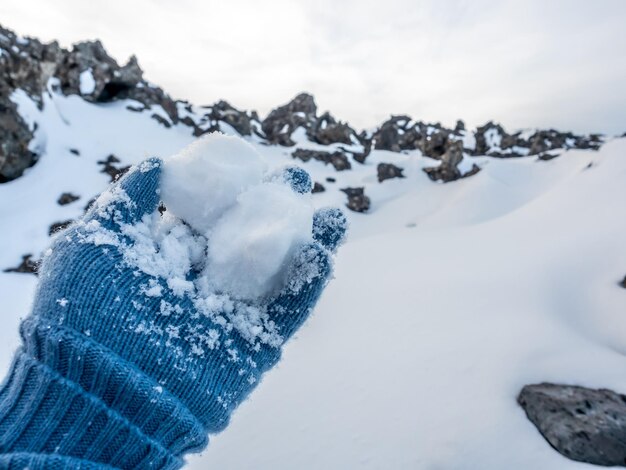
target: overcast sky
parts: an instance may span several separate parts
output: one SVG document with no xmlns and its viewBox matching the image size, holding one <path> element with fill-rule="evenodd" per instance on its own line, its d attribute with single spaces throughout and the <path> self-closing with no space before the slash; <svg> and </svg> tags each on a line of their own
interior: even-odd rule
<svg viewBox="0 0 626 470">
<path fill-rule="evenodd" d="M 100 0 L 1 0 L 0 23 L 19 33 L 47 40 L 58 39 L 64 47 L 79 40 L 100 38 L 110 53 L 121 62 L 136 53 L 147 79 L 161 86 L 174 97 L 206 105 L 223 98 L 240 108 L 257 109 L 262 115 L 302 91 L 314 93 L 319 107 L 358 127 L 372 127 L 393 113 L 406 113 L 418 119 L 452 124 L 460 117 L 473 126 L 494 118 L 509 128 L 554 127 L 582 132 L 626 132 L 626 0 L 529 0 L 507 1 L 483 0 L 263 0 Z"/>
</svg>

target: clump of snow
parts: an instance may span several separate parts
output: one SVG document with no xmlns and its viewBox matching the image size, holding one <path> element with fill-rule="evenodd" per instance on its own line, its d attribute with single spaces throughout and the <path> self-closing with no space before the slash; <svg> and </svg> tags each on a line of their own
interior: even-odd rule
<svg viewBox="0 0 626 470">
<path fill-rule="evenodd" d="M 165 161 L 161 193 L 168 209 L 162 214 L 156 210 L 135 223 L 127 223 L 120 212 L 119 207 L 132 207 L 136 204 L 118 184 L 96 199 L 92 213 L 100 217 L 82 223 L 79 242 L 116 246 L 122 254 L 125 265 L 151 277 L 139 287 L 139 293 L 149 298 L 162 297 L 157 315 L 166 317 L 185 313 L 164 290 L 164 286 L 176 297 L 190 299 L 196 308 L 192 315 L 208 317 L 226 333 L 235 330 L 249 343 L 279 346 L 283 340 L 264 306 L 267 297 L 285 287 L 292 288 L 287 272 L 295 262 L 304 275 L 299 283 L 311 282 L 310 272 L 297 255 L 299 248 L 312 241 L 314 212 L 310 193 L 303 194 L 294 189 L 289 178 L 264 178 L 263 163 L 250 146 L 238 138 L 215 135 L 187 148 L 180 154 Z M 205 331 L 200 322 L 198 329 L 179 336 L 190 345 L 193 355 L 202 357 L 206 351 L 220 346 L 219 331 Z M 119 231 L 111 230 L 98 220 L 110 218 L 118 223 Z M 140 323 L 135 330 L 140 333 L 153 332 L 151 325 Z M 134 171 L 145 172 L 151 168 L 143 163 Z M 315 258 L 308 261 L 315 265 Z"/>
<path fill-rule="evenodd" d="M 185 221 L 201 233 L 206 233 L 223 213 L 235 204 L 238 195 L 249 187 L 261 182 L 266 166 L 262 158 L 254 148 L 242 139 L 217 133 L 212 133 L 195 141 L 179 153 L 165 160 L 163 170 L 161 186 L 161 197 L 167 209 Z"/>
<path fill-rule="evenodd" d="M 92 73 L 91 69 L 88 69 L 80 73 L 79 78 L 79 90 L 82 95 L 89 95 L 93 93 L 96 87 L 96 83 Z"/>
<path fill-rule="evenodd" d="M 251 300 L 272 292 L 284 279 L 287 262 L 293 255 L 296 249 L 311 240 L 313 211 L 309 195 L 298 194 L 284 184 L 274 183 L 266 183 L 252 188 L 241 194 L 235 207 L 224 215 L 216 224 L 209 239 L 208 262 L 206 273 L 217 290 L 231 293 L 240 298 Z"/>
</svg>

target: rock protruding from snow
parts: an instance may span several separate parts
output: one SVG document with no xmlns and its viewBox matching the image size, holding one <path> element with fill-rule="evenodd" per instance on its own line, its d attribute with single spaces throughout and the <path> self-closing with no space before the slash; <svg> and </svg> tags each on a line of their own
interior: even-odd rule
<svg viewBox="0 0 626 470">
<path fill-rule="evenodd" d="M 306 128 L 312 125 L 315 120 L 317 106 L 312 95 L 305 93 L 301 93 L 288 103 L 273 110 L 269 114 L 262 122 L 261 127 L 265 137 L 269 143 L 292 147 L 295 143 L 291 138 L 291 134 L 300 126 Z"/>
<path fill-rule="evenodd" d="M 441 159 L 441 163 L 437 166 L 424 168 L 423 170 L 431 180 L 436 181 L 449 182 L 478 173 L 481 169 L 475 164 L 473 164 L 472 168 L 469 172 L 462 174 L 458 167 L 463 159 L 463 145 L 462 141 L 448 141 L 447 150 Z"/>
<path fill-rule="evenodd" d="M 545 160 L 558 156 L 560 152 L 554 152 L 575 148 L 597 150 L 603 143 L 601 136 L 594 134 L 586 136 L 576 135 L 570 132 L 560 132 L 553 129 L 545 130 L 537 130 L 531 133 L 518 132 L 510 135 L 501 125 L 490 121 L 484 125 L 477 128 L 474 134 L 476 145 L 471 151 L 471 155 L 484 155 L 501 158 L 512 158 L 533 155 L 538 155 Z"/>
<path fill-rule="evenodd" d="M 56 42 L 45 45 L 34 39 L 26 39 L 18 37 L 12 32 L 0 26 L 0 183 L 10 181 L 22 175 L 25 170 L 36 163 L 38 156 L 33 150 L 29 148 L 29 144 L 33 137 L 33 131 L 19 114 L 15 103 L 11 100 L 11 96 L 16 89 L 23 89 L 40 107 L 42 102 L 41 95 L 47 81 L 55 67 L 56 62 L 60 56 L 61 50 Z"/>
<path fill-rule="evenodd" d="M 550 445 L 563 455 L 573 460 L 607 466 L 626 466 L 626 396 L 606 389 L 592 389 L 576 386 L 543 383 L 524 386 L 517 400 L 524 409 L 527 415 Z"/>
<path fill-rule="evenodd" d="M 62 51 L 61 59 L 56 68 L 54 75 L 59 79 L 61 92 L 67 95 L 74 94 L 82 96 L 84 100 L 96 103 L 109 102 L 118 99 L 132 99 L 141 103 L 147 108 L 156 105 L 162 107 L 172 123 L 178 122 L 177 108 L 175 102 L 159 88 L 151 85 L 143 79 L 143 73 L 135 56 L 131 57 L 125 65 L 121 66 L 107 53 L 101 42 L 96 40 L 76 43 L 70 51 Z"/>
<path fill-rule="evenodd" d="M 178 112 L 182 116 L 180 120 L 183 123 L 194 128 L 193 135 L 200 136 L 207 133 L 223 131 L 224 130 L 220 124 L 224 123 L 230 126 L 238 133 L 243 136 L 248 136 L 254 134 L 259 135 L 260 121 L 256 111 L 242 111 L 234 107 L 223 99 L 211 106 L 204 106 L 198 109 L 194 110 L 190 104 L 183 102 L 178 102 L 179 106 L 182 106 L 185 112 Z"/>
<path fill-rule="evenodd" d="M 404 178 L 403 169 L 393 164 L 387 163 L 380 163 L 377 167 L 377 177 L 379 182 L 382 182 L 388 179 L 399 178 Z"/>
<path fill-rule="evenodd" d="M 122 166 L 118 164 L 122 162 L 119 158 L 112 154 L 108 155 L 106 159 L 96 162 L 103 167 L 101 172 L 109 175 L 111 182 L 115 181 L 125 173 L 129 170 L 130 166 Z"/>
<path fill-rule="evenodd" d="M 397 152 L 404 150 L 412 150 L 417 149 L 421 151 L 423 155 L 436 159 L 440 159 L 445 152 L 448 139 L 452 131 L 444 128 L 439 124 L 426 124 L 422 122 L 415 122 L 408 116 L 404 115 L 393 116 L 381 125 L 379 129 L 373 134 L 374 146 L 376 149 Z"/>
<path fill-rule="evenodd" d="M 306 132 L 309 140 L 324 145 L 329 145 L 334 143 L 351 144 L 357 141 L 356 132 L 346 123 L 337 121 L 329 112 L 326 112 L 318 118 L 308 127 Z"/>
<path fill-rule="evenodd" d="M 59 197 L 56 203 L 62 206 L 70 204 L 80 199 L 80 196 L 74 194 L 70 192 L 63 192 Z"/>
<path fill-rule="evenodd" d="M 22 256 L 22 260 L 16 267 L 10 268 L 5 269 L 4 272 L 9 273 L 24 273 L 33 274 L 37 275 L 39 267 L 40 261 L 34 259 L 32 254 L 27 254 Z"/>
<path fill-rule="evenodd" d="M 271 111 L 261 124 L 262 133 L 269 143 L 292 147 L 295 143 L 292 139 L 292 134 L 297 128 L 302 127 L 310 141 L 323 145 L 328 145 L 336 143 L 351 145 L 359 142 L 356 131 L 347 124 L 336 120 L 328 111 L 317 117 L 317 106 L 312 95 L 305 93 L 301 93 L 288 103 Z"/>
<path fill-rule="evenodd" d="M 325 188 L 322 184 L 318 182 L 314 182 L 313 187 L 311 192 L 314 193 L 318 193 L 325 192 L 326 189 Z"/>
<path fill-rule="evenodd" d="M 351 165 L 345 154 L 340 151 L 331 152 L 314 150 L 304 149 L 298 148 L 292 154 L 293 158 L 299 159 L 306 162 L 312 159 L 322 162 L 325 164 L 330 164 L 338 171 L 348 170 L 351 169 Z"/>
<path fill-rule="evenodd" d="M 366 196 L 364 190 L 366 189 L 363 187 L 347 187 L 340 190 L 347 195 L 348 199 L 346 206 L 351 210 L 355 212 L 367 212 L 370 207 L 370 198 Z"/>
</svg>

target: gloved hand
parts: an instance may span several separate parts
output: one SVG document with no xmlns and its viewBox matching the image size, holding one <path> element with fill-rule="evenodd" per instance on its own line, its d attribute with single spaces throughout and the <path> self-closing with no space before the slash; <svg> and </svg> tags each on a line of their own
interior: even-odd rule
<svg viewBox="0 0 626 470">
<path fill-rule="evenodd" d="M 279 360 L 281 347 L 307 318 L 331 275 L 331 254 L 345 237 L 346 219 L 339 209 L 324 209 L 314 214 L 312 243 L 299 249 L 289 268 L 290 281 L 278 295 L 250 304 L 232 302 L 201 309 L 192 295 L 172 292 L 166 281 L 129 266 L 123 252 L 133 242 L 122 229 L 138 223 L 145 215 L 155 213 L 159 204 L 159 184 L 162 161 L 150 159 L 134 168 L 101 196 L 83 219 L 57 236 L 40 269 L 40 279 L 31 315 L 24 320 L 21 329 L 24 345 L 17 354 L 9 376 L 0 393 L 0 467 L 54 468 L 60 460 L 59 468 L 180 468 L 183 454 L 205 448 L 208 434 L 224 429 L 231 414 L 257 384 L 262 375 Z M 310 191 L 311 179 L 304 170 L 290 169 L 284 176 L 298 192 Z M 94 226 L 116 236 L 115 241 L 94 235 Z M 192 281 L 197 274 L 191 268 L 186 279 Z"/>
</svg>

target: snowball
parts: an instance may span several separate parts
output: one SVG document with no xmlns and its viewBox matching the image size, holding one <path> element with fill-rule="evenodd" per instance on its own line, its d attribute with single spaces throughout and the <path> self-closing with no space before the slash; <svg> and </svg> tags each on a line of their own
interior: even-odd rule
<svg viewBox="0 0 626 470">
<path fill-rule="evenodd" d="M 218 221 L 210 236 L 208 246 L 208 257 L 205 275 L 216 290 L 228 293 L 240 299 L 251 300 L 261 297 L 272 292 L 284 282 L 285 271 L 297 248 L 311 240 L 313 209 L 309 195 L 297 194 L 285 184 L 275 183 L 266 183 L 254 187 L 240 195 L 236 205 Z"/>
<path fill-rule="evenodd" d="M 266 165 L 262 158 L 252 146 L 240 138 L 217 133 L 213 133 L 199 139 L 178 153 L 164 161 L 161 185 L 161 198 L 167 209 L 190 225 L 200 233 L 206 233 L 222 214 L 235 204 L 238 195 L 247 188 L 259 183 L 263 176 Z"/>
</svg>

